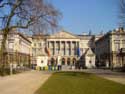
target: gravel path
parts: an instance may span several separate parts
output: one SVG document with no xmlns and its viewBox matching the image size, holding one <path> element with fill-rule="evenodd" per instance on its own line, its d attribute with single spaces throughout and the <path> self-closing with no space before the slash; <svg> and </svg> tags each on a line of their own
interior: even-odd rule
<svg viewBox="0 0 125 94">
<path fill-rule="evenodd" d="M 48 79 L 51 75 L 51 73 L 49 72 L 31 71 L 29 71 L 27 72 L 15 75 L 3 77 L 0 77 L 0 94 L 34 94 L 35 91 Z"/>
</svg>

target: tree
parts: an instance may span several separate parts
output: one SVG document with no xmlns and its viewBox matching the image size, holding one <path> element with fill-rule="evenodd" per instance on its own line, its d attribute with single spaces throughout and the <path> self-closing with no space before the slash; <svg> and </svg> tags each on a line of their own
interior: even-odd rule
<svg viewBox="0 0 125 94">
<path fill-rule="evenodd" d="M 120 27 L 125 27 L 125 0 L 119 0 L 119 14 L 120 24 L 119 22 Z"/>
<path fill-rule="evenodd" d="M 42 33 L 46 30 L 50 29 L 51 28 L 56 28 L 58 25 L 58 21 L 61 16 L 61 13 L 50 3 L 45 0 L 0 0 L 0 27 L 3 37 L 1 45 L 1 55 L 2 57 L 6 49 L 5 46 L 7 38 L 7 36 L 9 33 L 11 31 L 16 28 L 21 29 L 27 29 L 27 28 L 33 31 L 33 33 L 37 33 L 42 32 Z M 3 67 L 4 69 L 4 65 L 3 63 Z"/>
</svg>

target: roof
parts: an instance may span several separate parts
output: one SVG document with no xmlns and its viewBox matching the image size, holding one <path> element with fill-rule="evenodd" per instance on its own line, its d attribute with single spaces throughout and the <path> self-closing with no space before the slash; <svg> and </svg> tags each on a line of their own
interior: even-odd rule
<svg viewBox="0 0 125 94">
<path fill-rule="evenodd" d="M 58 32 L 57 32 L 49 36 L 48 38 L 58 38 L 65 39 L 63 38 L 70 39 L 79 39 L 79 37 L 74 34 L 71 33 L 63 30 Z"/>
<path fill-rule="evenodd" d="M 26 40 L 31 43 L 31 41 L 23 34 L 19 32 L 14 30 L 15 31 L 10 31 L 9 34 L 16 34 L 20 36 Z M 1 35 L 4 33 L 0 32 Z"/>
</svg>

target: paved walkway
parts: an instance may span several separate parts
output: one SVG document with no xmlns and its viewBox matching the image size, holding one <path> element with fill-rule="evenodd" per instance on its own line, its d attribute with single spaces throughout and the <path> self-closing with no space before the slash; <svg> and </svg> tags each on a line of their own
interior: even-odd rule
<svg viewBox="0 0 125 94">
<path fill-rule="evenodd" d="M 110 80 L 123 84 L 125 84 L 125 73 L 117 72 L 111 71 L 111 70 L 97 69 L 87 69 L 82 71 L 85 71 L 83 72 L 93 73 L 106 79 Z"/>
<path fill-rule="evenodd" d="M 0 78 L 0 94 L 34 94 L 35 91 L 48 79 L 51 75 L 51 73 L 49 72 L 31 71 L 29 71 L 27 72 L 11 76 L 1 77 Z"/>
</svg>

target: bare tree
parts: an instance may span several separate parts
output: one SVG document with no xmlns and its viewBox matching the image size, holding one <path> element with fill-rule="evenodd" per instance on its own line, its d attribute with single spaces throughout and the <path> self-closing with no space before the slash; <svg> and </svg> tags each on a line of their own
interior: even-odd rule
<svg viewBox="0 0 125 94">
<path fill-rule="evenodd" d="M 125 27 L 125 0 L 119 0 L 119 20 L 120 18 L 119 26 L 121 27 Z"/>
<path fill-rule="evenodd" d="M 15 28 L 22 29 L 26 29 L 28 28 L 33 31 L 33 33 L 43 32 L 42 33 L 46 30 L 46 31 L 51 28 L 56 28 L 58 25 L 58 21 L 61 16 L 61 13 L 50 3 L 46 1 L 48 0 L 0 0 L 3 2 L 0 2 L 0 27 L 1 31 L 3 34 L 3 39 L 1 44 L 1 48 L 0 52 L 2 56 L 6 48 L 5 47 L 6 42 L 7 38 L 7 36 L 11 30 L 12 31 Z M 4 64 L 3 65 L 4 67 Z"/>
</svg>

